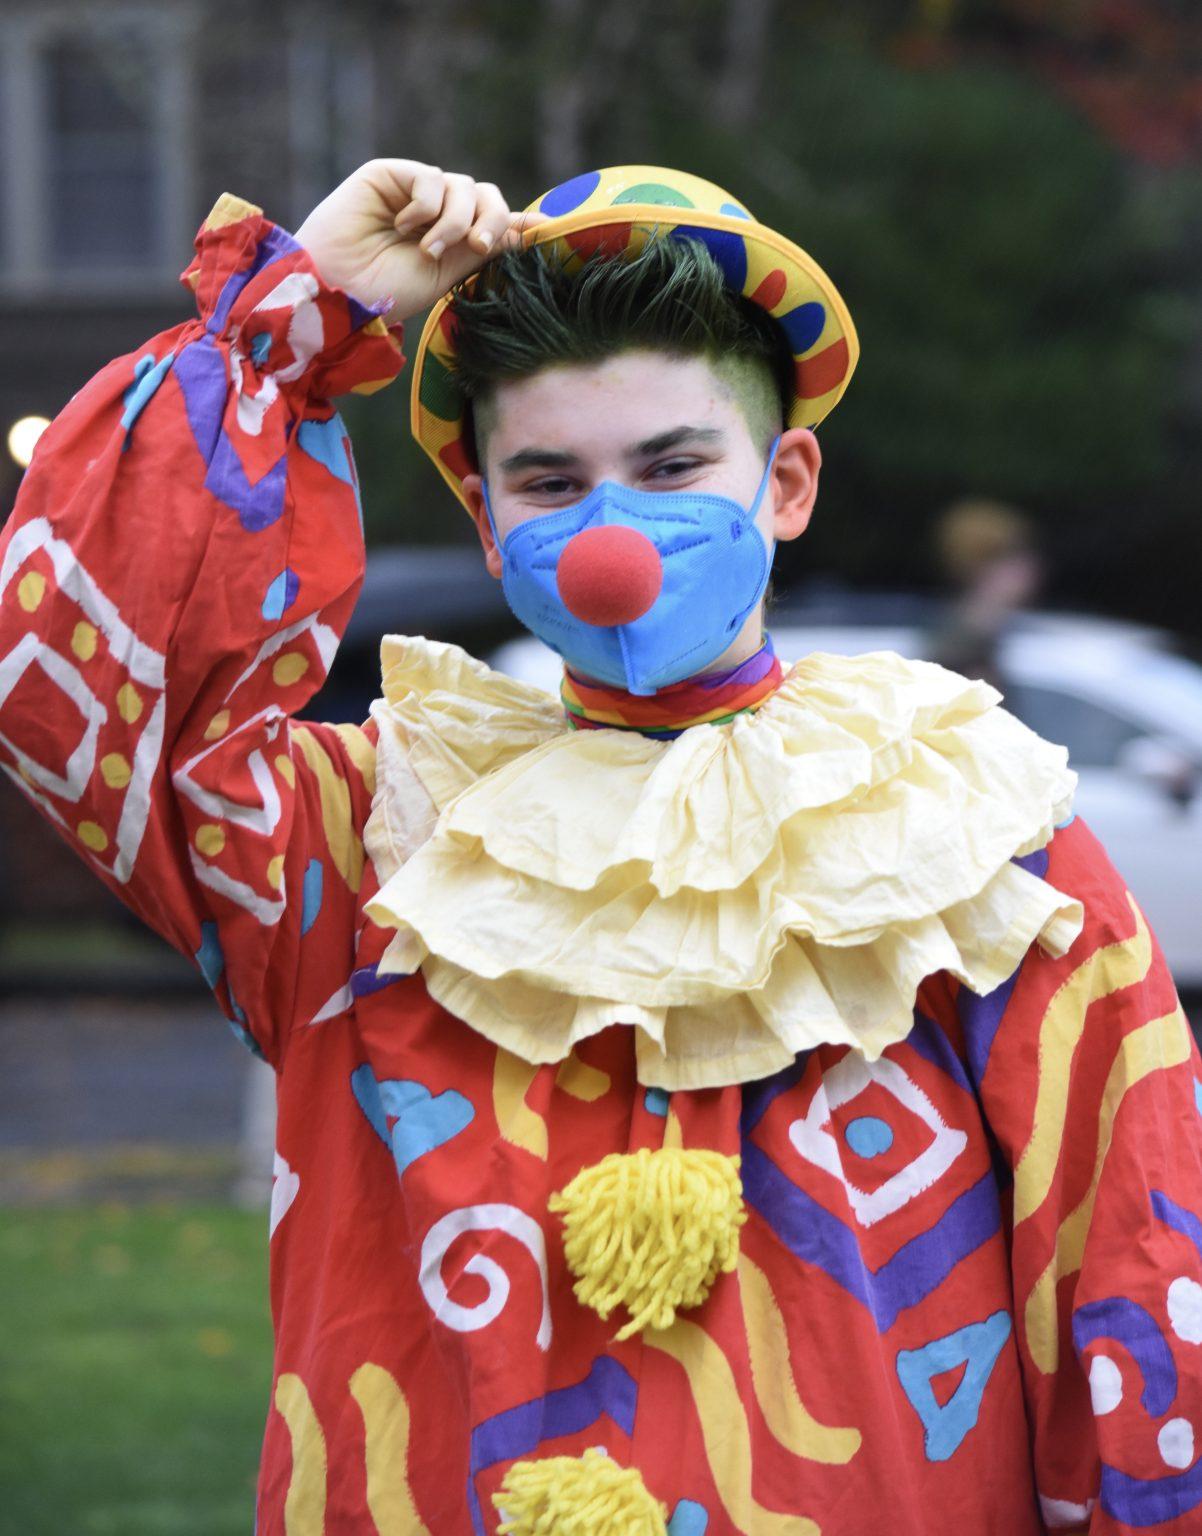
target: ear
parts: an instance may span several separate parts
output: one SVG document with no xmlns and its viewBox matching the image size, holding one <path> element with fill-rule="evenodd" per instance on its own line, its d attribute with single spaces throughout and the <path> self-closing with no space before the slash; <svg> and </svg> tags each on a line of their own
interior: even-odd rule
<svg viewBox="0 0 1202 1536">
<path fill-rule="evenodd" d="M 800 536 L 808 525 L 816 500 L 821 453 L 815 434 L 808 428 L 791 428 L 782 433 L 777 450 L 768 494 L 773 498 L 773 535 L 777 541 L 788 541 Z"/>
<path fill-rule="evenodd" d="M 502 575 L 501 556 L 494 539 L 486 508 L 483 487 L 483 478 L 478 474 L 472 473 L 463 477 L 462 490 L 484 551 L 486 567 L 493 577 L 500 579 Z"/>
</svg>

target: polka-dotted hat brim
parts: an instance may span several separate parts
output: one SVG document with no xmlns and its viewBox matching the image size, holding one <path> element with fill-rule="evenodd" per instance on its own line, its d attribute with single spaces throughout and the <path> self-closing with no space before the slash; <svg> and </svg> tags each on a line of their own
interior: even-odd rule
<svg viewBox="0 0 1202 1536">
<path fill-rule="evenodd" d="M 700 209 L 628 202 L 623 205 L 584 209 L 549 219 L 525 231 L 523 245 L 560 243 L 583 259 L 603 248 L 615 255 L 640 248 L 656 229 L 668 229 L 672 238 L 695 238 L 705 245 L 721 268 L 730 287 L 764 308 L 782 327 L 794 358 L 794 390 L 785 425 L 814 427 L 835 407 L 845 391 L 859 355 L 858 339 L 848 309 L 830 278 L 803 249 L 741 212 L 712 213 Z M 454 346 L 448 293 L 434 305 L 421 334 L 413 366 L 410 429 L 464 507 L 462 478 L 476 470 L 465 410 L 451 373 Z M 535 206 L 546 212 L 551 193 Z"/>
</svg>

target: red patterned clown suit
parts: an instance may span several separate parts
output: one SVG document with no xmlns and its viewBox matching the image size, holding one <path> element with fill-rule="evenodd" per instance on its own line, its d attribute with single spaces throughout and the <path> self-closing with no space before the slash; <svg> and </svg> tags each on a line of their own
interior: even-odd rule
<svg viewBox="0 0 1202 1536">
<path fill-rule="evenodd" d="M 270 1240 L 275 1362 L 257 1497 L 257 1536 L 462 1536 L 533 1530 L 521 1484 L 553 1460 L 562 1529 L 703 1536 L 860 1536 L 883 1520 L 893 1536 L 1202 1531 L 1202 1069 L 1156 937 L 1088 827 L 1066 815 L 1035 850 L 1000 859 L 997 932 L 952 911 L 869 935 L 846 968 L 799 944 L 791 962 L 832 998 L 907 972 L 910 952 L 948 957 L 908 988 L 906 1029 L 868 1050 L 836 1035 L 800 1050 L 756 1045 L 726 1082 L 665 1087 L 663 1068 L 705 1033 L 650 1005 L 599 1026 L 576 998 L 563 1049 L 538 1050 L 560 1018 L 532 987 L 522 1036 L 502 1037 L 503 989 L 443 947 L 419 886 L 427 848 L 482 866 L 505 838 L 467 826 L 472 786 L 504 797 L 525 760 L 553 761 L 563 720 L 450 647 L 390 641 L 382 703 L 364 729 L 293 722 L 326 673 L 363 575 L 363 545 L 351 448 L 330 397 L 380 387 L 402 368 L 398 331 L 320 279 L 296 241 L 249 206 L 226 196 L 203 225 L 189 271 L 200 315 L 111 363 L 74 397 L 41 441 L 4 537 L 0 573 L 0 766 L 116 893 L 200 966 L 237 1033 L 276 1070 L 279 1114 Z M 685 1235 L 714 1245 L 702 1299 L 644 1319 L 597 1302 L 607 1276 L 566 1251 L 577 1174 L 581 1230 L 619 1238 L 643 1197 L 599 1172 L 673 1149 L 714 1155 L 688 1164 L 694 1213 Z M 906 720 L 908 751 L 875 753 L 896 777 L 951 761 L 950 742 L 985 710 L 980 685 L 935 668 L 891 673 L 888 687 L 935 690 Z M 830 726 L 856 674 L 818 659 L 802 674 Z M 602 1523 L 568 1525 L 574 1476 L 612 1471 Z M 642 743 L 627 754 L 727 750 L 724 732 L 702 725 L 672 744 Z M 514 902 L 514 944 L 554 927 L 556 908 L 530 914 Z M 471 765 L 485 715 L 502 743 L 487 777 Z M 771 703 L 729 739 L 747 748 L 784 716 Z M 847 713 L 840 730 L 876 728 Z"/>
</svg>

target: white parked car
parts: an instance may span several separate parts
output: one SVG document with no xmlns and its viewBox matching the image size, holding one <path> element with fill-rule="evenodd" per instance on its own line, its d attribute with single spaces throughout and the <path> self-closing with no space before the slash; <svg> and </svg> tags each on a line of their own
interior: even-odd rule
<svg viewBox="0 0 1202 1536">
<path fill-rule="evenodd" d="M 1005 675 L 1004 705 L 1044 738 L 1065 745 L 1079 778 L 1075 807 L 1098 836 L 1145 913 L 1181 990 L 1202 988 L 1202 666 L 1173 653 L 1168 634 L 1153 628 L 1068 614 L 1030 613 L 1021 616 L 1000 644 L 998 661 Z M 768 619 L 776 651 L 785 663 L 817 650 L 848 654 L 891 649 L 909 657 L 923 657 L 924 630 L 909 624 L 808 623 L 797 614 Z M 502 645 L 489 660 L 497 670 L 557 692 L 562 661 L 539 641 L 526 637 Z"/>
</svg>

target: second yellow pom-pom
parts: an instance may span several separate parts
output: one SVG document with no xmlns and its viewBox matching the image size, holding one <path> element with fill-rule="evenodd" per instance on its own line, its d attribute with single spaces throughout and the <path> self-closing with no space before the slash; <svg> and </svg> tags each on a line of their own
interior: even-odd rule
<svg viewBox="0 0 1202 1536">
<path fill-rule="evenodd" d="M 502 1517 L 497 1536 L 666 1536 L 667 1507 L 652 1497 L 637 1469 L 621 1467 L 597 1447 L 586 1450 L 581 1458 L 562 1456 L 515 1462 L 508 1470 L 500 1490 L 491 1497 Z"/>
</svg>

